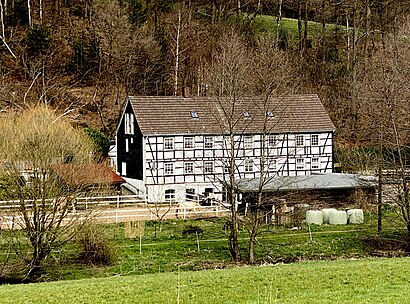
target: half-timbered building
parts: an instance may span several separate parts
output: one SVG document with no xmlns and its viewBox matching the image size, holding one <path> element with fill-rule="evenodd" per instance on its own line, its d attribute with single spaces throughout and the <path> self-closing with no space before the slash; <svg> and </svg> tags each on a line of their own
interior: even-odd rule
<svg viewBox="0 0 410 304">
<path fill-rule="evenodd" d="M 140 192 L 147 195 L 149 201 L 182 201 L 204 195 L 223 199 L 223 183 L 232 168 L 230 159 L 234 159 L 234 169 L 236 178 L 256 178 L 262 169 L 266 176 L 293 176 L 332 172 L 333 134 L 335 129 L 320 100 L 317 95 L 295 95 L 286 97 L 266 98 L 249 97 L 236 100 L 225 98 L 195 97 L 129 97 L 121 117 L 116 133 L 117 161 L 117 172 Z"/>
</svg>

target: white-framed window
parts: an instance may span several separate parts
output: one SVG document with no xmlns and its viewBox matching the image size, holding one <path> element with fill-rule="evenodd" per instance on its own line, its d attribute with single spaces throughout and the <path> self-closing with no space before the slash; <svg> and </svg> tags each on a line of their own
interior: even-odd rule
<svg viewBox="0 0 410 304">
<path fill-rule="evenodd" d="M 125 139 L 125 148 L 126 152 L 129 152 L 129 143 L 128 139 Z"/>
<path fill-rule="evenodd" d="M 168 202 L 175 202 L 175 189 L 166 189 L 165 192 L 165 201 Z"/>
<path fill-rule="evenodd" d="M 164 149 L 166 150 L 170 150 L 174 149 L 174 138 L 164 138 Z"/>
<path fill-rule="evenodd" d="M 313 157 L 311 160 L 311 169 L 319 169 L 319 158 L 317 157 Z"/>
<path fill-rule="evenodd" d="M 319 144 L 319 135 L 315 134 L 311 135 L 311 145 L 314 146 L 318 146 Z"/>
<path fill-rule="evenodd" d="M 304 136 L 302 135 L 296 135 L 296 140 L 295 138 L 296 144 L 296 146 L 303 146 L 304 144 Z"/>
<path fill-rule="evenodd" d="M 204 139 L 204 148 L 211 149 L 209 148 L 213 148 L 213 144 L 214 140 L 212 136 L 205 136 Z"/>
<path fill-rule="evenodd" d="M 186 200 L 191 201 L 193 201 L 194 200 L 196 196 L 195 193 L 196 193 L 195 189 L 191 188 L 187 188 L 186 191 Z"/>
<path fill-rule="evenodd" d="M 244 138 L 244 148 L 253 148 L 254 146 L 254 137 L 251 135 L 245 135 Z"/>
<path fill-rule="evenodd" d="M 277 160 L 275 159 L 270 159 L 268 165 L 269 170 L 274 171 L 278 170 L 277 169 Z"/>
<path fill-rule="evenodd" d="M 244 164 L 244 171 L 247 172 L 253 172 L 253 161 L 250 159 L 245 159 Z"/>
<path fill-rule="evenodd" d="M 134 134 L 134 117 L 132 113 L 125 113 L 124 118 L 124 130 L 125 134 Z"/>
<path fill-rule="evenodd" d="M 297 158 L 296 161 L 296 169 L 299 170 L 304 170 L 305 168 L 305 160 L 302 158 Z"/>
<path fill-rule="evenodd" d="M 184 148 L 187 149 L 193 149 L 194 147 L 194 138 L 192 137 L 185 137 L 184 140 Z"/>
<path fill-rule="evenodd" d="M 212 161 L 205 161 L 204 164 L 204 173 L 206 174 L 213 173 L 214 171 L 214 162 Z"/>
<path fill-rule="evenodd" d="M 126 162 L 122 162 L 121 165 L 121 174 L 122 176 L 126 176 L 127 174 L 127 166 Z"/>
<path fill-rule="evenodd" d="M 268 138 L 268 146 L 270 147 L 274 147 L 278 142 L 278 135 L 269 135 Z"/>
<path fill-rule="evenodd" d="M 165 163 L 164 166 L 165 175 L 172 175 L 174 172 L 174 164 L 172 163 Z"/>
<path fill-rule="evenodd" d="M 186 174 L 190 174 L 194 173 L 194 163 L 192 162 L 185 162 L 184 165 L 184 173 Z"/>
</svg>

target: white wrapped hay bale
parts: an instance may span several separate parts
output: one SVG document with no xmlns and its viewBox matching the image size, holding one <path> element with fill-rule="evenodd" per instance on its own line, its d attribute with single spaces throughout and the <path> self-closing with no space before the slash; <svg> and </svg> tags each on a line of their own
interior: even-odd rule
<svg viewBox="0 0 410 304">
<path fill-rule="evenodd" d="M 323 223 L 325 224 L 329 224 L 329 216 L 331 212 L 336 211 L 338 210 L 334 208 L 324 208 L 323 210 L 322 208 L 323 218 Z"/>
<path fill-rule="evenodd" d="M 306 213 L 306 222 L 309 224 L 316 224 L 321 225 L 323 222 L 323 215 L 321 211 L 319 210 L 308 210 Z"/>
<path fill-rule="evenodd" d="M 348 223 L 353 224 L 363 224 L 364 222 L 364 217 L 363 210 L 361 209 L 351 209 L 347 211 L 347 213 Z"/>
<path fill-rule="evenodd" d="M 334 225 L 343 225 L 347 224 L 347 215 L 346 211 L 341 211 L 335 210 L 337 211 L 331 211 L 329 215 L 329 224 Z"/>
</svg>

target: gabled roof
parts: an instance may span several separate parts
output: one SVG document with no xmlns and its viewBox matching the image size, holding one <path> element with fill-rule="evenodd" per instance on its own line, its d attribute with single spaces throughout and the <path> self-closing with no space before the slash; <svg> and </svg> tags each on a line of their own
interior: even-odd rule
<svg viewBox="0 0 410 304">
<path fill-rule="evenodd" d="M 108 167 L 101 164 L 91 163 L 85 164 L 64 164 L 56 165 L 52 168 L 55 173 L 67 184 L 73 186 L 98 185 L 106 184 L 108 185 L 121 184 L 126 182 L 122 177 L 118 175 Z"/>
<path fill-rule="evenodd" d="M 260 133 L 264 131 L 268 133 L 288 133 L 334 131 L 335 128 L 317 95 L 296 95 L 281 97 L 272 97 L 265 99 L 258 97 L 246 97 L 234 102 L 228 98 L 194 97 L 188 98 L 176 96 L 172 97 L 166 96 L 138 97 L 134 96 L 128 97 L 138 124 L 143 135 L 204 134 L 220 134 L 227 133 L 231 125 L 235 133 Z"/>
</svg>

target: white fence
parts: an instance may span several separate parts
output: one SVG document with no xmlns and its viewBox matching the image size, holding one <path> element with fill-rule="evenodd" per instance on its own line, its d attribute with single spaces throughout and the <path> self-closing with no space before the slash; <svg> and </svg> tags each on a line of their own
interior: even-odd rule
<svg viewBox="0 0 410 304">
<path fill-rule="evenodd" d="M 210 206 L 201 206 L 196 202 L 176 204 L 175 202 L 171 203 L 147 203 L 144 196 L 134 195 L 130 196 L 85 197 L 73 199 L 63 199 L 62 202 L 71 204 L 70 214 L 67 217 L 67 222 L 71 220 L 75 217 L 78 220 L 83 220 L 91 217 L 98 222 L 103 223 L 117 223 L 133 221 L 150 220 L 181 219 L 185 220 L 191 218 L 214 217 L 223 216 L 228 214 L 230 210 L 227 206 L 217 203 Z M 0 201 L 0 228 L 6 229 L 12 227 L 16 228 L 23 223 L 23 219 L 18 210 L 21 206 L 20 201 Z M 29 208 L 33 206 L 33 201 L 25 201 L 24 208 Z M 51 199 L 46 201 L 51 207 L 55 204 L 55 200 Z"/>
</svg>

